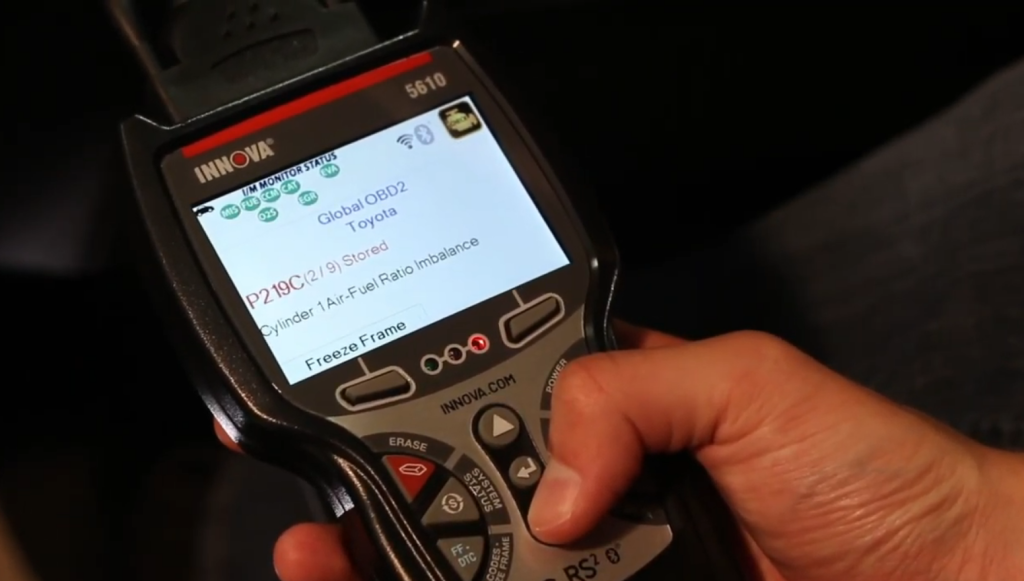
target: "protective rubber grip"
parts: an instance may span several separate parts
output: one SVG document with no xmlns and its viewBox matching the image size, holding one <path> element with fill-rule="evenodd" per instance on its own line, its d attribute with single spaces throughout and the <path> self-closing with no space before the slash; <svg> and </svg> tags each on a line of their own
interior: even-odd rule
<svg viewBox="0 0 1024 581">
<path fill-rule="evenodd" d="M 752 579 L 750 564 L 742 543 L 742 537 L 730 510 L 723 500 L 705 469 L 688 452 L 678 455 L 656 459 L 654 469 L 659 478 L 669 486 L 665 507 L 674 535 L 672 545 L 657 558 L 632 577 L 630 581 L 744 581 Z"/>
</svg>

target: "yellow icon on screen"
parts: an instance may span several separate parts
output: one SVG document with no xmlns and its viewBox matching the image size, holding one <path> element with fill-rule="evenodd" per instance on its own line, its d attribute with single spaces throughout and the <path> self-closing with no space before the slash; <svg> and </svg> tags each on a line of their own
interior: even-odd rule
<svg viewBox="0 0 1024 581">
<path fill-rule="evenodd" d="M 440 116 L 449 134 L 454 138 L 459 138 L 469 134 L 479 129 L 482 125 L 479 119 L 468 102 L 461 102 L 440 112 Z"/>
</svg>

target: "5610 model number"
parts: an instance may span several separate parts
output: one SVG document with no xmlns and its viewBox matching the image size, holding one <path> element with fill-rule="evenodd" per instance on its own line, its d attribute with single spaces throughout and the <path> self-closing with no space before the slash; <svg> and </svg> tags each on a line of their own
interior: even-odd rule
<svg viewBox="0 0 1024 581">
<path fill-rule="evenodd" d="M 447 78 L 440 72 L 436 72 L 421 79 L 406 84 L 405 88 L 409 97 L 414 99 L 425 95 L 430 92 L 447 85 Z"/>
</svg>

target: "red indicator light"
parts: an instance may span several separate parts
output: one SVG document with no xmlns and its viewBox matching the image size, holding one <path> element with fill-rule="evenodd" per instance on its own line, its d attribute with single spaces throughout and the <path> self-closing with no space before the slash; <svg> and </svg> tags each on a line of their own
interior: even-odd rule
<svg viewBox="0 0 1024 581">
<path fill-rule="evenodd" d="M 486 337 L 482 335 L 475 335 L 470 338 L 469 344 L 471 349 L 475 352 L 480 353 L 484 352 L 488 349 L 489 343 Z"/>
</svg>

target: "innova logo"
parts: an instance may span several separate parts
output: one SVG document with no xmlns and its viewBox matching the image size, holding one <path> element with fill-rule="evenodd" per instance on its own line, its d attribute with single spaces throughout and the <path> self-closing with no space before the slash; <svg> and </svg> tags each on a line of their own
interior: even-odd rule
<svg viewBox="0 0 1024 581">
<path fill-rule="evenodd" d="M 241 169 L 274 155 L 274 151 L 271 147 L 274 143 L 273 139 L 265 139 L 229 154 L 202 164 L 194 168 L 194 172 L 200 183 L 206 183 L 230 173 L 237 169 Z"/>
</svg>

